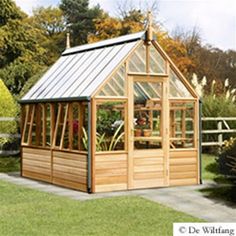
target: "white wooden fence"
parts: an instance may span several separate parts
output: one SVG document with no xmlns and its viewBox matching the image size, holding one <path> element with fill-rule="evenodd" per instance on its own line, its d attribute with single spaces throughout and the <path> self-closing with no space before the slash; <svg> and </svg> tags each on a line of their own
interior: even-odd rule
<svg viewBox="0 0 236 236">
<path fill-rule="evenodd" d="M 203 129 L 202 132 L 202 146 L 215 146 L 222 147 L 224 143 L 224 140 L 226 140 L 225 136 L 226 134 L 235 135 L 236 137 L 236 117 L 202 117 L 202 124 L 204 124 L 204 122 L 213 122 L 218 124 L 216 124 L 217 128 L 215 129 L 207 129 L 209 130 Z M 204 139 L 205 135 L 216 135 L 217 137 L 213 140 L 209 142 L 204 142 Z M 230 126 L 229 122 L 230 122 L 233 121 L 235 122 L 234 127 Z"/>
</svg>

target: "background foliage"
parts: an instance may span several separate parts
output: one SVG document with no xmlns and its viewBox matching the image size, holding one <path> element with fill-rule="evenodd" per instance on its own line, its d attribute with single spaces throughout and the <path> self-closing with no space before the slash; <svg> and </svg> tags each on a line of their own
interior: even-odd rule
<svg viewBox="0 0 236 236">
<path fill-rule="evenodd" d="M 82 44 L 94 42 L 105 39 L 140 31 L 144 29 L 146 22 L 146 14 L 147 10 L 144 6 L 136 7 L 129 4 L 130 0 L 125 1 L 125 4 L 119 4 L 116 17 L 110 15 L 98 6 L 90 7 L 89 0 L 61 0 L 59 7 L 41 7 L 34 9 L 32 16 L 28 16 L 18 8 L 13 0 L 0 0 L 0 77 L 14 96 L 24 95 L 27 91 L 25 84 L 32 77 L 37 78 L 37 74 L 41 75 L 43 71 L 55 62 L 65 48 L 66 32 L 69 31 L 71 35 L 71 45 L 74 46 Z M 157 3 L 150 6 L 154 13 L 154 26 L 158 41 L 171 58 L 190 81 L 194 72 L 201 78 L 205 76 L 209 79 L 205 89 L 209 92 L 211 89 L 211 82 L 214 80 L 218 86 L 215 90 L 216 95 L 221 93 L 220 81 L 224 81 L 227 78 L 231 79 L 232 85 L 236 86 L 236 52 L 232 50 L 223 51 L 210 45 L 203 45 L 200 30 L 196 27 L 189 31 L 177 28 L 171 33 L 165 30 L 162 23 L 157 21 L 158 17 Z"/>
</svg>

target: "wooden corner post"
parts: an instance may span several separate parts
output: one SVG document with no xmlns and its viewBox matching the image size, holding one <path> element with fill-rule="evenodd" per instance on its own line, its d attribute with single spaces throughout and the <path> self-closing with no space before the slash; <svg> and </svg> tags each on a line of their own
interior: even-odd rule
<svg viewBox="0 0 236 236">
<path fill-rule="evenodd" d="M 96 103 L 95 99 L 91 99 L 89 105 L 89 118 L 90 122 L 89 123 L 90 127 L 88 128 L 89 132 L 89 136 L 90 138 L 88 144 L 89 153 L 90 157 L 90 163 L 88 163 L 90 170 L 89 172 L 88 170 L 88 185 L 92 184 L 89 186 L 89 190 L 92 194 L 93 193 L 96 191 L 95 187 L 95 178 L 96 178 L 95 174 L 96 174 L 95 170 L 96 162 L 95 158 L 96 146 Z"/>
<path fill-rule="evenodd" d="M 163 95 L 162 100 L 163 98 L 162 105 L 162 109 L 163 113 L 162 118 L 163 116 L 163 134 L 162 132 L 163 138 L 163 146 L 164 158 L 164 162 L 165 174 L 164 172 L 165 180 L 165 185 L 168 186 L 169 186 L 170 171 L 169 170 L 169 147 L 170 143 L 169 139 L 170 133 L 170 117 L 169 98 L 168 100 L 169 92 L 169 85 L 168 81 L 165 81 L 163 84 Z M 168 61 L 166 67 L 167 67 L 167 71 L 168 77 L 170 72 L 169 69 L 170 67 Z"/>
</svg>

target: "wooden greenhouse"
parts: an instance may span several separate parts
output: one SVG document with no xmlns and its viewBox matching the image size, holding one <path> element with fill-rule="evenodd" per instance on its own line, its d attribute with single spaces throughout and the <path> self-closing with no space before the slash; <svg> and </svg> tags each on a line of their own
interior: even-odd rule
<svg viewBox="0 0 236 236">
<path fill-rule="evenodd" d="M 151 26 L 147 31 L 133 34 L 99 42 L 67 49 L 58 60 L 25 96 L 21 99 L 22 113 L 22 176 L 47 182 L 87 192 L 97 192 L 181 185 L 192 185 L 200 183 L 199 152 L 199 98 L 191 86 L 152 36 Z"/>
</svg>

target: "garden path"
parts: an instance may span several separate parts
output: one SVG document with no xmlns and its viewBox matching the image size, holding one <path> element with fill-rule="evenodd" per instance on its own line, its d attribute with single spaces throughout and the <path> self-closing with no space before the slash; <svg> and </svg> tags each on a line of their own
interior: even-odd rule
<svg viewBox="0 0 236 236">
<path fill-rule="evenodd" d="M 101 198 L 113 197 L 120 196 L 137 195 L 145 198 L 162 204 L 170 207 L 176 210 L 184 212 L 188 214 L 202 219 L 211 222 L 236 222 L 236 206 L 230 206 L 226 205 L 222 202 L 211 199 L 204 196 L 202 192 L 200 192 L 201 189 L 210 188 L 215 188 L 220 186 L 211 181 L 205 181 L 203 185 L 189 186 L 184 186 L 163 188 L 149 189 L 136 190 L 128 191 L 122 191 L 106 193 L 89 194 L 49 184 L 39 181 L 31 180 L 20 176 L 19 173 L 0 173 L 0 179 L 19 185 L 46 192 L 62 196 L 81 201 L 86 200 L 91 200 Z"/>
</svg>

